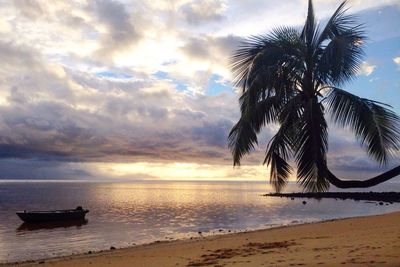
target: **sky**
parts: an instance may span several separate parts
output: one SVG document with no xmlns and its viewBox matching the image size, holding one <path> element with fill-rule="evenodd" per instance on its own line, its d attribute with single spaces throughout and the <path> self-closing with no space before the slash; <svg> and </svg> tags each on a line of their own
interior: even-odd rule
<svg viewBox="0 0 400 267">
<path fill-rule="evenodd" d="M 140 1 L 92 0 L 50 1 L 18 0 L 12 1 L 0 0 L 0 179 L 102 179 L 125 180 L 139 179 L 268 180 L 268 166 L 262 166 L 266 144 L 277 129 L 276 125 L 267 126 L 261 134 L 259 147 L 244 160 L 240 168 L 233 168 L 231 156 L 226 141 L 229 131 L 239 117 L 238 91 L 232 84 L 232 75 L 229 68 L 229 58 L 244 38 L 254 35 L 267 33 L 275 27 L 285 25 L 301 27 L 306 17 L 307 0 L 274 1 L 266 0 L 164 0 Z M 353 93 L 392 105 L 395 112 L 400 113 L 400 2 L 395 0 L 353 0 L 348 3 L 350 13 L 356 13 L 359 23 L 364 23 L 369 38 L 365 46 L 366 56 L 356 79 L 343 87 Z M 334 172 L 343 178 L 366 178 L 397 164 L 395 158 L 387 166 L 380 166 L 368 158 L 350 132 L 330 125 L 328 163 Z M 332 0 L 318 0 L 313 2 L 317 17 L 323 24 L 341 2 Z"/>
</svg>

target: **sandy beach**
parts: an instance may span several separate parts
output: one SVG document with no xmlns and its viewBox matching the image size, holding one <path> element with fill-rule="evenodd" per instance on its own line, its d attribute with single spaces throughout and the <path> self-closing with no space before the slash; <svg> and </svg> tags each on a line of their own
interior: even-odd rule
<svg viewBox="0 0 400 267">
<path fill-rule="evenodd" d="M 262 230 L 201 238 L 156 243 L 128 248 L 45 260 L 11 265 L 26 266 L 36 265 L 45 266 L 200 266 L 400 266 L 400 212 L 375 216 L 345 219 Z"/>
</svg>

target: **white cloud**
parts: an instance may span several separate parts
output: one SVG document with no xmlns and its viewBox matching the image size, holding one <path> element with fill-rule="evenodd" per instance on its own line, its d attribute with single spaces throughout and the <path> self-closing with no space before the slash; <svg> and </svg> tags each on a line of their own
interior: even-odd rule
<svg viewBox="0 0 400 267">
<path fill-rule="evenodd" d="M 7 20 L 3 18 L 0 18 L 0 33 L 9 33 L 11 30 L 11 26 Z"/>
<path fill-rule="evenodd" d="M 198 25 L 202 23 L 206 23 L 218 21 L 224 19 L 223 13 L 226 9 L 227 5 L 223 1 L 217 0 L 203 0 L 201 1 L 191 1 L 188 3 L 184 4 L 180 7 L 178 11 L 189 24 Z"/>
<path fill-rule="evenodd" d="M 376 65 L 373 65 L 365 61 L 360 65 L 360 67 L 358 75 L 363 75 L 367 76 L 371 75 L 376 68 Z"/>
<path fill-rule="evenodd" d="M 400 65 L 400 56 L 398 57 L 393 58 L 394 63 L 396 63 L 399 67 Z"/>
</svg>

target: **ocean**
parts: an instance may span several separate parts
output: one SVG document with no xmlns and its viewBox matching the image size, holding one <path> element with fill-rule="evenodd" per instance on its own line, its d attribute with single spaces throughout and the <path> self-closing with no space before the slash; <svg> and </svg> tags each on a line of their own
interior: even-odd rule
<svg viewBox="0 0 400 267">
<path fill-rule="evenodd" d="M 0 181 L 0 263 L 60 256 L 91 251 L 106 250 L 113 246 L 117 248 L 154 242 L 236 232 L 330 219 L 380 214 L 400 210 L 400 204 L 380 205 L 373 202 L 334 199 L 308 200 L 306 205 L 302 204 L 303 199 L 272 198 L 261 195 L 272 191 L 270 186 L 265 182 L 175 181 L 96 182 L 78 181 Z M 86 217 L 87 221 L 77 224 L 50 225 L 37 227 L 24 224 L 14 213 L 20 210 L 67 209 L 82 206 L 90 210 Z M 400 183 L 387 183 L 365 191 L 400 191 Z M 287 192 L 298 191 L 295 184 L 289 184 Z"/>
</svg>

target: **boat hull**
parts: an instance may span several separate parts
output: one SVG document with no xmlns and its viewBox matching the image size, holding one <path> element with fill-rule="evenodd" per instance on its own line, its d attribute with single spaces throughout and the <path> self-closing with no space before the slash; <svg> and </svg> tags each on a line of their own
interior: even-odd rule
<svg viewBox="0 0 400 267">
<path fill-rule="evenodd" d="M 89 211 L 87 210 L 59 210 L 57 211 L 51 211 L 29 212 L 17 212 L 18 217 L 25 222 L 31 223 L 44 222 L 63 221 L 84 220 L 85 216 Z"/>
</svg>

